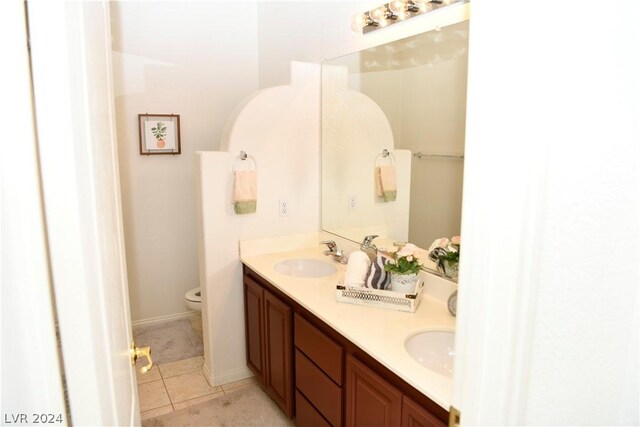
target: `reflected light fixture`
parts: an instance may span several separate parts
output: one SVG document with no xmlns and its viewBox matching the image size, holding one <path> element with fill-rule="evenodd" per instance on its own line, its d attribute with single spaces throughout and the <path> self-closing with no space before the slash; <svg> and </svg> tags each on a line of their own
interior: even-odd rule
<svg viewBox="0 0 640 427">
<path fill-rule="evenodd" d="M 376 30 L 410 18 L 428 13 L 456 3 L 463 3 L 470 0 L 394 0 L 381 6 L 370 10 L 363 13 L 354 15 L 352 22 L 352 28 L 354 32 L 364 34 L 371 32 Z"/>
</svg>

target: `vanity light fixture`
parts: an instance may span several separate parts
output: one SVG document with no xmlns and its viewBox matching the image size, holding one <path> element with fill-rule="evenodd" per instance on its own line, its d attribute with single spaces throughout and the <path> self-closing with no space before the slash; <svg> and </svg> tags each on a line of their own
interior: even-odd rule
<svg viewBox="0 0 640 427">
<path fill-rule="evenodd" d="M 392 1 L 376 8 L 354 16 L 352 22 L 352 28 L 354 32 L 365 34 L 370 32 L 416 16 L 422 15 L 449 5 L 460 2 L 465 2 L 469 0 L 392 0 Z"/>
</svg>

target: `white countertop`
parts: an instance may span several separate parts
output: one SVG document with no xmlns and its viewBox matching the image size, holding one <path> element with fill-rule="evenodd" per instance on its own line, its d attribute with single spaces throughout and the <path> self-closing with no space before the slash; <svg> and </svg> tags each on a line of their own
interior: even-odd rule
<svg viewBox="0 0 640 427">
<path fill-rule="evenodd" d="M 452 399 L 453 379 L 428 370 L 412 359 L 406 351 L 404 345 L 406 339 L 418 332 L 429 330 L 455 330 L 455 318 L 449 314 L 446 305 L 440 300 L 425 293 L 416 313 L 399 312 L 395 310 L 336 302 L 336 285 L 345 269 L 344 265 L 333 263 L 338 271 L 331 276 L 320 278 L 301 278 L 284 275 L 275 271 L 273 265 L 282 260 L 293 258 L 312 258 L 329 261 L 329 258 L 323 255 L 323 248 L 317 246 L 312 248 L 284 252 L 242 257 L 241 261 L 269 282 L 351 341 L 400 377 L 442 407 L 448 410 Z"/>
</svg>

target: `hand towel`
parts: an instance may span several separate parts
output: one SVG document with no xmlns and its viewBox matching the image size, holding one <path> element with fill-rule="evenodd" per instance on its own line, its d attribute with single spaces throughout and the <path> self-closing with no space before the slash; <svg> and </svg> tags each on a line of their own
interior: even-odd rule
<svg viewBox="0 0 640 427">
<path fill-rule="evenodd" d="M 362 251 L 354 251 L 349 256 L 345 275 L 344 284 L 347 286 L 364 287 L 366 278 L 368 274 L 371 263 L 371 261 L 366 253 Z"/>
<path fill-rule="evenodd" d="M 383 192 L 381 177 L 381 171 L 379 166 L 375 166 L 375 178 L 376 196 L 382 198 L 384 193 Z"/>
<path fill-rule="evenodd" d="M 257 172 L 254 170 L 247 170 L 243 171 L 234 171 L 234 210 L 236 214 L 248 214 L 256 212 L 257 200 Z"/>
<path fill-rule="evenodd" d="M 376 192 L 377 196 L 382 198 L 386 202 L 395 201 L 397 193 L 397 184 L 395 166 L 390 165 L 376 166 Z"/>
<path fill-rule="evenodd" d="M 389 281 L 390 277 L 388 272 L 384 270 L 384 265 L 386 261 L 386 257 L 381 255 L 377 255 L 369 270 L 369 274 L 366 281 L 366 287 L 376 289 L 386 290 L 389 286 Z"/>
</svg>

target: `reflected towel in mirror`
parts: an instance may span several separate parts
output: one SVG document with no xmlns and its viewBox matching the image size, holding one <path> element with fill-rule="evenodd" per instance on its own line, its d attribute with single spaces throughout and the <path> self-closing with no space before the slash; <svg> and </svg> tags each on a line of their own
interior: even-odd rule
<svg viewBox="0 0 640 427">
<path fill-rule="evenodd" d="M 395 166 L 391 165 L 384 165 L 382 166 L 376 166 L 375 173 L 376 195 L 381 198 L 386 202 L 395 201 L 397 194 L 397 183 Z"/>
</svg>

